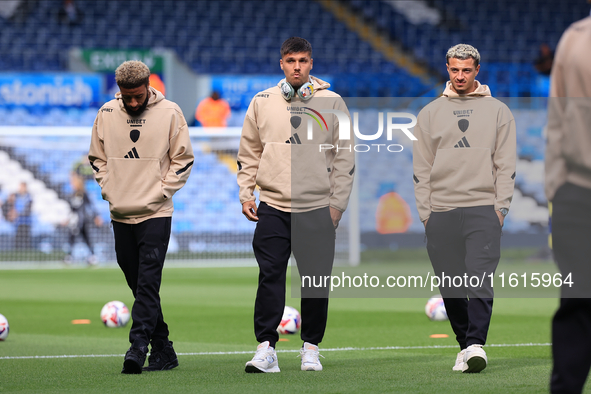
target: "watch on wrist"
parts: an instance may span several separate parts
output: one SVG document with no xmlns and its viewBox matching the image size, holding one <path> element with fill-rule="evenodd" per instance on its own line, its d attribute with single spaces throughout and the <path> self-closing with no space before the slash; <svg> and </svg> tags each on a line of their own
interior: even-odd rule
<svg viewBox="0 0 591 394">
<path fill-rule="evenodd" d="M 502 216 L 504 217 L 508 214 L 509 210 L 510 209 L 504 208 L 500 208 L 499 210 Z"/>
</svg>

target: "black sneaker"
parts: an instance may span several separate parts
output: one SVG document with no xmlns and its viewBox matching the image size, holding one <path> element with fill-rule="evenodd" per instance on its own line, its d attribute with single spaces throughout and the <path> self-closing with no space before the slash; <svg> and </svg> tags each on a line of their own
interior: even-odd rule
<svg viewBox="0 0 591 394">
<path fill-rule="evenodd" d="M 126 353 L 124 360 L 124 364 L 121 373 L 126 374 L 142 374 L 142 368 L 145 362 L 146 357 L 148 350 L 148 346 L 144 346 L 134 347 L 133 344 Z"/>
<path fill-rule="evenodd" d="M 149 365 L 143 368 L 143 371 L 161 371 L 173 369 L 179 365 L 177 356 L 173 348 L 173 342 L 171 341 L 163 342 L 165 341 L 152 341 L 151 353 L 148 359 Z"/>
</svg>

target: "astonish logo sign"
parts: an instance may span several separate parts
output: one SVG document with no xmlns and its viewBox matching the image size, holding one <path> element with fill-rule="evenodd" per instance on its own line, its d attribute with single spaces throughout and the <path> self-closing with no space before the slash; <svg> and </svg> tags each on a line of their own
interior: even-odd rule
<svg viewBox="0 0 591 394">
<path fill-rule="evenodd" d="M 34 107 L 43 106 L 87 107 L 93 105 L 99 106 L 103 80 L 97 75 L 78 74 L 72 73 L 45 73 L 41 74 L 25 73 L 12 73 L 10 74 L 0 74 L 0 105 L 11 106 L 27 106 Z"/>
</svg>

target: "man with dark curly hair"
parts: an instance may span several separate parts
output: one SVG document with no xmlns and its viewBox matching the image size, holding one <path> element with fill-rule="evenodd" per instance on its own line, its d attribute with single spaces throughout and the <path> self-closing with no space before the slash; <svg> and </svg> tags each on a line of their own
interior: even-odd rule
<svg viewBox="0 0 591 394">
<path fill-rule="evenodd" d="M 117 260 L 135 297 L 132 312 L 133 323 L 129 337 L 131 345 L 125 356 L 122 373 L 137 374 L 143 371 L 167 370 L 178 366 L 178 360 L 168 336 L 168 327 L 163 318 L 159 294 L 162 271 L 170 237 L 173 208 L 172 196 L 187 182 L 194 159 L 186 121 L 178 105 L 168 100 L 158 91 L 149 86 L 150 69 L 141 61 L 126 61 L 116 69 L 115 76 L 120 92 L 100 109 L 93 126 L 89 158 L 96 180 L 102 188 L 102 197 L 109 202 L 114 235 Z M 151 347 L 149 365 L 143 368 L 150 343 Z"/>
</svg>

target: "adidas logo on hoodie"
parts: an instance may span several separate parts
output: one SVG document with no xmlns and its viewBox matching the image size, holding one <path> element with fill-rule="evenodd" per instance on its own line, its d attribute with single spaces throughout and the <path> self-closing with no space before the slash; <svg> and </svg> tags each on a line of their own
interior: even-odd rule
<svg viewBox="0 0 591 394">
<path fill-rule="evenodd" d="M 301 144 L 301 141 L 297 133 L 294 133 L 293 136 L 291 136 L 288 140 L 284 141 L 289 144 Z"/>
<path fill-rule="evenodd" d="M 133 147 L 131 151 L 127 152 L 129 153 L 123 158 L 134 158 L 138 159 L 140 158 L 137 151 L 135 147 Z"/>
<path fill-rule="evenodd" d="M 466 147 L 469 148 L 470 146 L 465 136 L 453 147 L 458 148 L 462 148 Z"/>
</svg>

